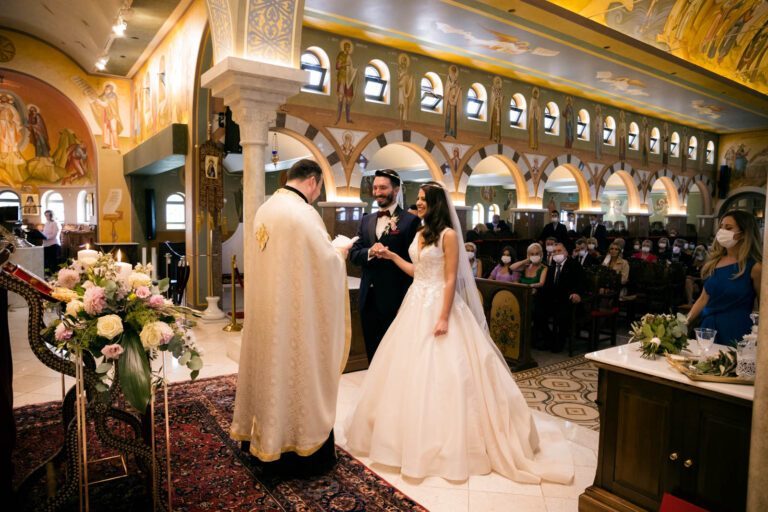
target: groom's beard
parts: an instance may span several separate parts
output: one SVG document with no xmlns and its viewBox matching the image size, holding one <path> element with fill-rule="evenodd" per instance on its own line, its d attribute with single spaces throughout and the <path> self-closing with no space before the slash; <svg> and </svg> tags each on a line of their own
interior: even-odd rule
<svg viewBox="0 0 768 512">
<path fill-rule="evenodd" d="M 374 197 L 380 209 L 384 208 L 388 208 L 394 202 L 395 196 L 394 192 L 388 195 L 381 195 Z"/>
</svg>

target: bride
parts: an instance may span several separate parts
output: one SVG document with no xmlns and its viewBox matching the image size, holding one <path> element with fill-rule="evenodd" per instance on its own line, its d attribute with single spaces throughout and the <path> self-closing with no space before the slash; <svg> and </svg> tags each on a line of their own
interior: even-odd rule
<svg viewBox="0 0 768 512">
<path fill-rule="evenodd" d="M 486 474 L 493 471 L 518 482 L 539 483 L 543 480 L 568 484 L 573 478 L 573 465 L 570 449 L 558 428 L 538 429 L 505 361 L 488 334 L 483 310 L 460 235 L 458 218 L 446 192 L 438 183 L 429 182 L 419 189 L 416 214 L 423 220 L 423 226 L 408 250 L 412 263 L 385 249 L 375 256 L 392 260 L 401 269 L 414 278 L 396 318 L 384 337 L 363 384 L 361 398 L 346 426 L 347 448 L 354 454 L 370 457 L 373 462 L 400 468 L 401 474 L 418 479 L 428 476 L 439 476 L 449 480 L 464 481 L 472 474 Z"/>
</svg>

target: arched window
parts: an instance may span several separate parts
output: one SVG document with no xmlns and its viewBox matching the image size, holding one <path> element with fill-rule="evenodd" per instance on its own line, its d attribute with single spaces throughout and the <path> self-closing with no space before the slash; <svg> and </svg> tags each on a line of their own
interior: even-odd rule
<svg viewBox="0 0 768 512">
<path fill-rule="evenodd" d="M 365 73 L 365 97 L 366 101 L 385 103 L 389 104 L 389 88 L 387 87 L 390 79 L 389 70 L 385 63 L 379 59 L 374 59 L 366 66 Z"/>
<path fill-rule="evenodd" d="M 41 202 L 42 207 L 41 216 L 41 221 L 45 223 L 45 211 L 50 210 L 54 213 L 54 218 L 60 222 L 64 222 L 65 217 L 64 202 L 62 195 L 58 192 L 50 190 L 44 193 Z"/>
<path fill-rule="evenodd" d="M 582 109 L 578 112 L 577 127 L 577 136 L 578 140 L 586 141 L 590 141 L 590 117 L 588 112 L 586 109 Z"/>
<path fill-rule="evenodd" d="M 650 152 L 656 154 L 660 154 L 660 143 L 659 145 L 660 133 L 658 127 L 653 127 L 651 131 L 650 139 L 649 140 L 649 144 Z"/>
<path fill-rule="evenodd" d="M 473 83 L 467 91 L 467 97 L 466 112 L 469 119 L 483 121 L 486 119 L 487 103 L 487 95 L 485 87 L 478 83 Z"/>
<path fill-rule="evenodd" d="M 510 126 L 517 128 L 524 129 L 526 125 L 526 101 L 524 95 L 517 93 L 512 96 L 510 103 L 510 109 L 509 113 L 510 121 Z"/>
<path fill-rule="evenodd" d="M 604 121 L 603 126 L 603 144 L 611 146 L 615 146 L 615 132 L 616 126 L 614 118 L 610 116 L 607 116 Z"/>
<path fill-rule="evenodd" d="M 500 215 L 500 209 L 498 205 L 496 204 L 491 204 L 488 208 L 488 215 L 486 223 L 487 222 L 492 222 L 493 216 L 498 215 Z"/>
<path fill-rule="evenodd" d="M 14 191 L 7 190 L 0 192 L 0 208 L 5 207 L 20 207 L 21 205 L 20 197 Z"/>
<path fill-rule="evenodd" d="M 680 157 L 680 137 L 677 132 L 673 132 L 670 138 L 670 152 L 673 157 Z"/>
<path fill-rule="evenodd" d="M 87 209 L 86 205 L 87 195 L 87 190 L 81 190 L 77 196 L 77 216 L 76 216 L 78 224 L 84 224 L 89 222 Z"/>
<path fill-rule="evenodd" d="M 628 140 L 628 144 L 627 145 L 629 149 L 634 150 L 639 150 L 639 126 L 634 122 L 630 122 L 629 128 L 627 136 Z"/>
<path fill-rule="evenodd" d="M 473 227 L 478 224 L 483 223 L 484 215 L 484 206 L 480 203 L 474 204 L 472 215 L 472 223 Z"/>
<path fill-rule="evenodd" d="M 708 141 L 706 148 L 705 156 L 705 160 L 707 164 L 714 164 L 715 150 L 714 142 L 712 141 Z"/>
<path fill-rule="evenodd" d="M 691 136 L 689 139 L 687 151 L 687 157 L 692 160 L 696 160 L 697 156 L 698 142 L 696 136 Z"/>
<path fill-rule="evenodd" d="M 559 135 L 559 109 L 556 103 L 550 102 L 546 104 L 544 111 L 544 130 L 546 134 L 553 135 Z"/>
<path fill-rule="evenodd" d="M 318 47 L 309 47 L 301 56 L 301 69 L 309 72 L 309 81 L 302 87 L 302 91 L 316 93 L 329 94 L 330 89 L 329 84 L 329 76 L 328 71 L 330 63 L 329 59 L 325 51 Z"/>
<path fill-rule="evenodd" d="M 443 90 L 442 81 L 436 73 L 432 72 L 427 72 L 421 80 L 421 110 L 423 111 L 437 113 L 442 113 Z"/>
<path fill-rule="evenodd" d="M 184 230 L 186 225 L 185 206 L 185 196 L 181 193 L 172 193 L 166 200 L 165 206 L 166 226 L 166 230 Z"/>
</svg>

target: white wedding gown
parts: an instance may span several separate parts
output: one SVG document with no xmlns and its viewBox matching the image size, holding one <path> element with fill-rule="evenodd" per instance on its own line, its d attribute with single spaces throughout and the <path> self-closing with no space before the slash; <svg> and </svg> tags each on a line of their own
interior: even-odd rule
<svg viewBox="0 0 768 512">
<path fill-rule="evenodd" d="M 418 235 L 408 250 L 414 265 L 414 280 L 393 323 L 382 340 L 366 376 L 359 402 L 346 424 L 346 446 L 354 454 L 367 456 L 374 462 L 401 468 L 401 474 L 414 478 L 437 476 L 450 480 L 464 481 L 472 474 L 486 474 L 493 471 L 518 482 L 537 483 L 543 480 L 568 484 L 574 475 L 571 451 L 561 432 L 554 423 L 540 429 L 535 425 L 530 411 L 506 364 L 495 351 L 467 305 L 458 294 L 454 298 L 447 334 L 438 338 L 432 335 L 442 306 L 444 282 L 444 253 L 440 246 L 426 246 L 418 253 Z"/>
</svg>

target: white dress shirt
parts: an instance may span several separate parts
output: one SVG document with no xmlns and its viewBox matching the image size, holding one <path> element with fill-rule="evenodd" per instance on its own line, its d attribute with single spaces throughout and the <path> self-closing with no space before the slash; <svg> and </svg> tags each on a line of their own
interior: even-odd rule
<svg viewBox="0 0 768 512">
<path fill-rule="evenodd" d="M 61 245 L 60 232 L 61 234 L 61 225 L 57 221 L 53 220 L 54 221 L 47 221 L 44 227 L 42 232 L 46 239 L 43 242 L 43 247 L 55 245 Z"/>
<path fill-rule="evenodd" d="M 390 221 L 392 217 L 389 217 L 383 216 L 377 218 L 376 227 L 376 231 L 375 229 L 377 239 L 380 239 L 387 225 Z M 389 211 L 392 216 L 394 216 L 395 209 L 397 208 L 397 203 L 393 202 L 390 206 L 379 211 Z"/>
</svg>

